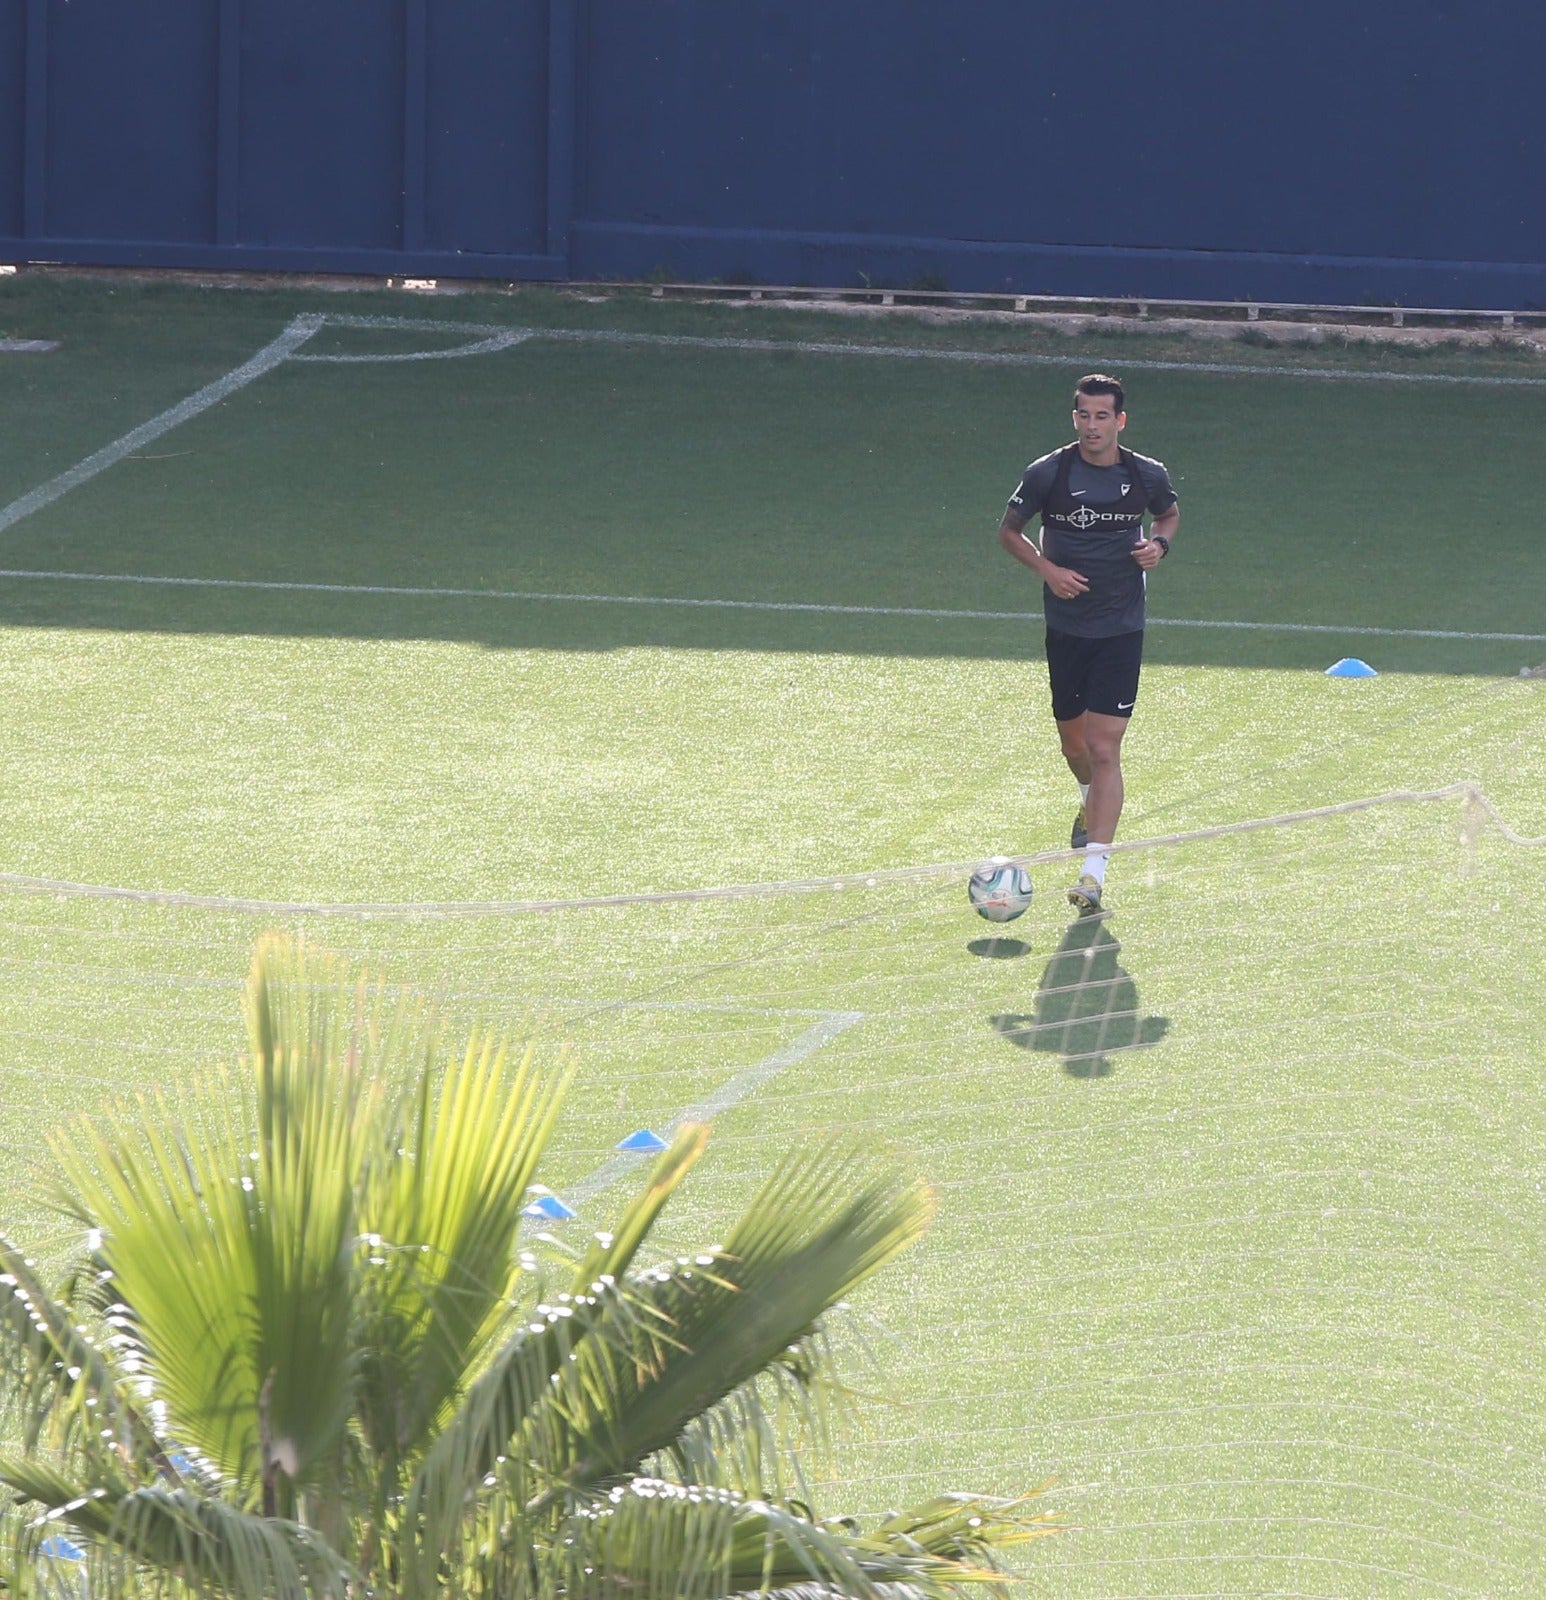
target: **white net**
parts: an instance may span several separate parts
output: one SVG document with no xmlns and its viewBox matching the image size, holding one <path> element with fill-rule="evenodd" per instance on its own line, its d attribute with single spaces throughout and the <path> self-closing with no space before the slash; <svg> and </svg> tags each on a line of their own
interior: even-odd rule
<svg viewBox="0 0 1546 1600">
<path fill-rule="evenodd" d="M 1060 895 L 1070 858 L 1032 858 L 1036 898 L 1023 920 L 996 928 L 970 913 L 963 864 L 792 885 L 542 905 L 283 907 L 5 879 L 0 886 L 3 1119 L 8 1231 L 59 1243 L 26 1183 L 48 1127 L 117 1093 L 137 1093 L 240 1052 L 239 989 L 255 939 L 269 927 L 290 927 L 434 998 L 450 1023 L 561 1034 L 577 1051 L 580 1072 L 544 1182 L 577 1211 L 574 1230 L 606 1225 L 614 1195 L 648 1159 L 617 1150 L 629 1134 L 710 1116 L 717 1136 L 680 1228 L 703 1243 L 772 1158 L 811 1126 L 861 1127 L 923 1171 L 940 1190 L 940 1221 L 925 1244 L 877 1281 L 862 1307 L 885 1330 L 887 1396 L 851 1448 L 830 1508 L 875 1511 L 949 1485 L 1009 1492 L 1055 1476 L 1049 1499 L 1079 1530 L 1039 1550 L 1031 1567 L 1046 1591 L 1066 1595 L 1533 1595 L 1546 1562 L 1546 1363 L 1538 1336 L 1546 1271 L 1546 1101 L 1540 1074 L 1546 988 L 1543 859 L 1467 784 L 1123 847 L 1112 860 L 1109 916 L 1072 921 Z"/>
</svg>

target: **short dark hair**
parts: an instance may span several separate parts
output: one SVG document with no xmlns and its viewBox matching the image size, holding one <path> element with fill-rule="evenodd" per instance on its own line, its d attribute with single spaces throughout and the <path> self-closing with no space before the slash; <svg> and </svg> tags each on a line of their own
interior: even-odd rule
<svg viewBox="0 0 1546 1600">
<path fill-rule="evenodd" d="M 1120 414 L 1125 408 L 1125 394 L 1121 382 L 1115 378 L 1105 374 L 1096 373 L 1087 375 L 1078 380 L 1074 394 L 1074 406 L 1077 410 L 1079 396 L 1108 395 L 1113 398 L 1115 411 Z"/>
</svg>

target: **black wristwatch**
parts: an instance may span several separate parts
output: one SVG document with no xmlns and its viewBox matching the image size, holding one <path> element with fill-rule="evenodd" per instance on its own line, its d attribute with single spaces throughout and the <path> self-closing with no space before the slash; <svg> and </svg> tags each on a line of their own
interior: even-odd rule
<svg viewBox="0 0 1546 1600">
<path fill-rule="evenodd" d="M 1151 535 L 1151 541 L 1159 546 L 1162 552 L 1162 559 L 1169 554 L 1170 546 L 1170 541 L 1164 535 Z"/>
</svg>

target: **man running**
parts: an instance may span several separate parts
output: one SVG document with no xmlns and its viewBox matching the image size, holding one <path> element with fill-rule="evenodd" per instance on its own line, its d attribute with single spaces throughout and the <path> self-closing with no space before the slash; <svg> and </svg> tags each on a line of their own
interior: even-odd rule
<svg viewBox="0 0 1546 1600">
<path fill-rule="evenodd" d="M 1080 875 L 1067 897 L 1082 915 L 1100 910 L 1108 858 L 1125 798 L 1119 749 L 1137 698 L 1142 653 L 1147 576 L 1169 552 L 1180 522 L 1177 498 L 1164 464 L 1125 448 L 1118 441 L 1127 421 L 1122 383 L 1101 373 L 1079 379 L 1074 396 L 1075 441 L 1032 462 L 1006 508 L 998 534 L 1002 547 L 1042 578 L 1052 710 L 1064 756 L 1080 790 L 1080 807 L 1073 825 L 1070 848 L 1086 851 Z M 1040 548 L 1023 530 L 1037 512 L 1042 524 Z M 1153 515 L 1146 537 L 1144 513 Z"/>
</svg>

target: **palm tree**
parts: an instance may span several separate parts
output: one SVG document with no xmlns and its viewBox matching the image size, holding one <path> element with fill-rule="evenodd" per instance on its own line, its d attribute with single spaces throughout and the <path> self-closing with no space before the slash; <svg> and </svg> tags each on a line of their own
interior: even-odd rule
<svg viewBox="0 0 1546 1600">
<path fill-rule="evenodd" d="M 196 1100 L 161 1098 L 57 1137 L 57 1205 L 87 1241 L 79 1262 L 54 1292 L 15 1244 L 0 1241 L 0 1435 L 17 1443 L 0 1457 L 0 1481 L 13 1492 L 1 1585 L 20 1596 L 46 1586 L 61 1547 L 81 1556 L 71 1571 L 95 1595 L 228 1596 L 244 1600 L 355 1596 L 702 1600 L 756 1592 L 933 1600 L 970 1583 L 1002 1582 L 1004 1548 L 1052 1531 L 1024 1502 L 947 1494 L 874 1526 L 816 1515 L 791 1444 L 824 1433 L 839 1390 L 824 1318 L 843 1297 L 926 1228 L 931 1202 L 924 1187 L 830 1139 L 786 1159 L 719 1245 L 657 1264 L 641 1256 L 662 1211 L 706 1146 L 705 1128 L 683 1128 L 613 1226 L 567 1257 L 519 1237 L 537 1165 L 558 1116 L 567 1074 L 478 1038 L 445 1067 L 429 1010 L 355 978 L 338 958 L 274 936 L 257 948 L 245 995 L 250 1057 Z"/>
</svg>

